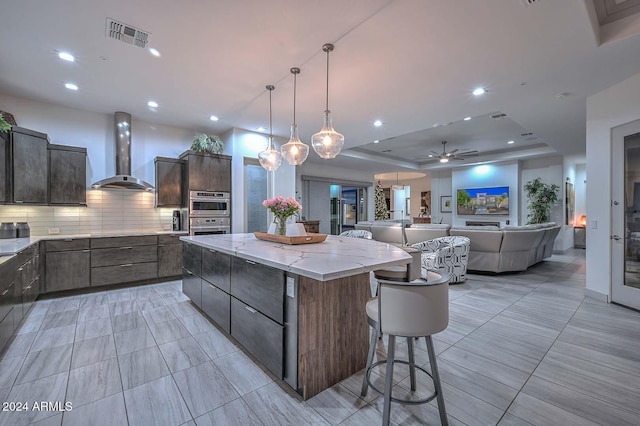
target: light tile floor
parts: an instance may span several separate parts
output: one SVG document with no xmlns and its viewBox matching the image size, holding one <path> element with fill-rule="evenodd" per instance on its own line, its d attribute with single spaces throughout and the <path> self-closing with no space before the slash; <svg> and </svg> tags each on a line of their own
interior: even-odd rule
<svg viewBox="0 0 640 426">
<path fill-rule="evenodd" d="M 381 423 L 382 399 L 371 390 L 366 398 L 359 398 L 363 371 L 307 401 L 299 400 L 237 346 L 235 342 L 205 319 L 181 292 L 180 281 L 36 302 L 17 335 L 0 359 L 0 402 L 69 401 L 74 405 L 71 412 L 50 411 L 0 412 L 0 425 L 146 425 L 279 425 L 290 424 L 373 425 Z M 575 250 L 552 258 L 523 273 L 497 276 L 471 274 L 465 284 L 450 286 L 450 326 L 434 337 L 450 425 L 571 425 L 640 425 L 640 313 L 584 297 L 584 251 Z M 435 402 L 421 406 L 392 405 L 393 424 L 440 424 Z M 409 396 L 408 369 L 399 365 L 394 374 L 394 396 Z M 418 376 L 418 396 L 428 394 L 432 388 L 426 376 Z M 416 359 L 422 364 L 428 363 L 423 339 L 417 345 Z M 397 354 L 406 356 L 406 342 L 398 342 Z M 383 369 L 374 372 L 374 380 L 381 385 Z M 377 356 L 384 359 L 384 346 L 381 341 Z"/>
</svg>

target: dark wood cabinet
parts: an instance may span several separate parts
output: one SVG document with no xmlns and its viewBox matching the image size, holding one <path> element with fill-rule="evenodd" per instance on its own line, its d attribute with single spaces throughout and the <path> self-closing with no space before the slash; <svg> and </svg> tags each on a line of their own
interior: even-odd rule
<svg viewBox="0 0 640 426">
<path fill-rule="evenodd" d="M 181 241 L 179 239 L 180 235 L 172 235 L 160 235 L 158 239 L 158 250 L 157 254 L 158 262 L 158 277 L 169 277 L 182 275 L 182 252 L 183 250 Z"/>
<path fill-rule="evenodd" d="M 90 238 L 67 238 L 60 240 L 52 240 L 44 242 L 45 269 L 44 292 L 51 292 L 88 287 L 90 284 Z"/>
<path fill-rule="evenodd" d="M 201 307 L 202 303 L 202 290 L 201 279 L 199 276 L 188 270 L 183 268 L 182 286 L 182 290 L 185 295 L 190 298 L 193 303 L 199 307 Z"/>
<path fill-rule="evenodd" d="M 49 182 L 50 204 L 77 205 L 86 205 L 86 164 L 87 152 L 86 148 L 74 147 L 48 144 L 49 166 Z"/>
<path fill-rule="evenodd" d="M 91 286 L 98 286 L 156 279 L 158 275 L 157 250 L 158 239 L 156 235 L 97 238 L 91 238 Z"/>
<path fill-rule="evenodd" d="M 212 284 L 228 293 L 230 292 L 230 255 L 216 251 L 216 250 L 202 248 L 202 278 Z"/>
<path fill-rule="evenodd" d="M 205 154 L 193 151 L 186 151 L 179 158 L 186 161 L 184 177 L 185 182 L 183 196 L 183 203 L 188 199 L 185 192 L 191 190 L 202 190 L 226 192 L 231 192 L 231 157 L 224 155 L 215 155 Z"/>
<path fill-rule="evenodd" d="M 196 275 L 201 276 L 202 274 L 201 270 L 202 252 L 201 247 L 195 245 L 195 244 L 184 242 L 183 245 L 183 267 L 190 272 Z"/>
<path fill-rule="evenodd" d="M 10 132 L 9 155 L 8 165 L 10 169 L 8 182 L 10 197 L 9 201 L 17 203 L 48 204 L 48 168 L 47 135 L 45 134 L 14 126 Z"/>
<path fill-rule="evenodd" d="M 230 310 L 231 296 L 221 289 L 203 279 L 201 282 L 202 284 L 202 311 L 206 314 L 217 324 L 228 333 L 231 333 L 231 315 Z"/>
<path fill-rule="evenodd" d="M 6 203 L 9 199 L 7 191 L 8 191 L 7 184 L 7 163 L 9 156 L 8 152 L 10 133 L 8 132 L 0 132 L 0 203 Z"/>
<path fill-rule="evenodd" d="M 249 260 L 239 258 L 235 256 L 231 258 L 231 295 L 241 300 L 270 318 L 280 323 L 284 323 L 285 271 L 260 264 Z"/>
<path fill-rule="evenodd" d="M 155 165 L 156 207 L 179 207 L 183 205 L 182 192 L 182 181 L 184 160 L 161 157 L 156 157 L 154 161 Z"/>
</svg>

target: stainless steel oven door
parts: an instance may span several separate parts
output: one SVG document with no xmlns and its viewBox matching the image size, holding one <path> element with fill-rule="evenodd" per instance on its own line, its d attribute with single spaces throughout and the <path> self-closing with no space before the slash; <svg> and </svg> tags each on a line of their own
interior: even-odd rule
<svg viewBox="0 0 640 426">
<path fill-rule="evenodd" d="M 198 235 L 221 234 L 225 234 L 230 233 L 230 222 L 229 218 L 217 217 L 192 217 L 189 221 L 189 235 Z"/>
<path fill-rule="evenodd" d="M 193 191 L 190 191 L 189 206 L 189 217 L 209 217 L 213 216 L 220 217 L 229 217 L 231 207 L 230 194 L 223 192 Z"/>
</svg>

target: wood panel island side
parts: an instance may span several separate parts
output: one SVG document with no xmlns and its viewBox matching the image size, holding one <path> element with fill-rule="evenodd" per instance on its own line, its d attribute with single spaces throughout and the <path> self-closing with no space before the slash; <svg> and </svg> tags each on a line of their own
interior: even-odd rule
<svg viewBox="0 0 640 426">
<path fill-rule="evenodd" d="M 366 363 L 369 335 L 365 304 L 370 297 L 370 271 L 410 263 L 411 257 L 401 249 L 392 245 L 371 240 L 330 236 L 322 244 L 288 245 L 259 240 L 251 233 L 183 237 L 183 292 L 213 321 L 232 336 L 259 360 L 267 368 L 282 379 L 306 400 L 364 368 Z"/>
</svg>

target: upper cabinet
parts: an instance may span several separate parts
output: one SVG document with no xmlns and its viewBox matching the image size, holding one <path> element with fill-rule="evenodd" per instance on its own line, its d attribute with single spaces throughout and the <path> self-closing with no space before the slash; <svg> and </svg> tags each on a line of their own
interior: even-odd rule
<svg viewBox="0 0 640 426">
<path fill-rule="evenodd" d="M 231 157 L 224 155 L 214 155 L 191 151 L 187 151 L 179 157 L 186 161 L 185 170 L 185 189 L 188 191 L 198 190 L 203 191 L 208 191 L 231 192 Z"/>
<path fill-rule="evenodd" d="M 48 157 L 47 148 L 48 142 L 46 134 L 14 126 L 9 133 L 6 154 L 7 179 L 6 184 L 7 195 L 5 201 L 19 203 L 42 204 L 48 204 Z"/>
<path fill-rule="evenodd" d="M 87 149 L 83 148 L 49 144 L 48 148 L 49 158 L 49 176 L 50 204 L 75 205 L 86 205 L 86 167 Z"/>
<path fill-rule="evenodd" d="M 156 199 L 156 207 L 181 207 L 182 203 L 182 179 L 184 164 L 183 160 L 163 157 L 156 157 L 154 161 L 155 165 Z"/>
</svg>

